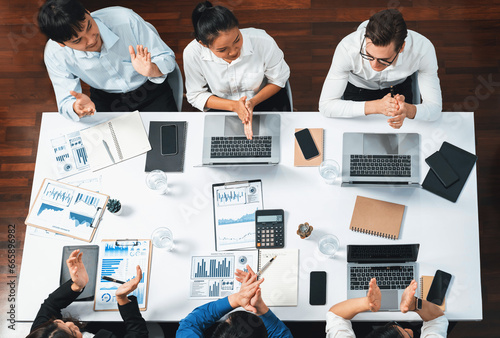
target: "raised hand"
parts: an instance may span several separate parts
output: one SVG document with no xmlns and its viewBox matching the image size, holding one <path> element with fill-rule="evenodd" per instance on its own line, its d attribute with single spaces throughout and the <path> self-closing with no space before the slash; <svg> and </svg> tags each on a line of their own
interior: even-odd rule
<svg viewBox="0 0 500 338">
<path fill-rule="evenodd" d="M 405 290 L 402 296 L 400 306 L 400 310 L 403 314 L 415 308 L 415 300 L 414 296 L 418 285 L 416 281 L 412 280 L 410 284 Z"/>
<path fill-rule="evenodd" d="M 74 91 L 70 91 L 71 95 L 76 98 L 76 100 L 73 104 L 73 109 L 76 114 L 81 118 L 88 115 L 94 115 L 96 108 L 95 110 L 95 105 L 90 98 L 86 95 L 82 93 L 78 93 Z"/>
<path fill-rule="evenodd" d="M 137 45 L 137 55 L 132 45 L 129 46 L 129 51 L 131 59 L 131 62 L 135 70 L 140 74 L 147 77 L 157 77 L 163 75 L 155 64 L 151 62 L 151 53 L 149 52 L 147 46 L 145 49 L 143 45 Z"/>
<path fill-rule="evenodd" d="M 72 252 L 66 262 L 73 283 L 71 287 L 73 291 L 81 291 L 85 287 L 88 282 L 89 278 L 86 270 L 84 265 L 82 261 L 82 257 L 83 253 L 82 254 L 78 248 Z"/>
<path fill-rule="evenodd" d="M 136 268 L 136 276 L 132 279 L 125 283 L 120 285 L 115 293 L 117 301 L 119 305 L 123 305 L 131 301 L 127 298 L 127 295 L 134 291 L 136 289 L 142 278 L 142 271 L 139 265 L 137 265 Z"/>
<path fill-rule="evenodd" d="M 380 309 L 381 305 L 381 293 L 380 289 L 377 284 L 375 278 L 371 278 L 369 285 L 369 289 L 366 297 L 368 302 L 369 310 L 373 312 L 377 312 Z"/>
</svg>

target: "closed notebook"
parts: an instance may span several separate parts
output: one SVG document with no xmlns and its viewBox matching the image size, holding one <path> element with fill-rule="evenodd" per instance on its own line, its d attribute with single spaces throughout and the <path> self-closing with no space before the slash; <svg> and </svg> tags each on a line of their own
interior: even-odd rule
<svg viewBox="0 0 500 338">
<path fill-rule="evenodd" d="M 393 239 L 398 239 L 405 209 L 404 205 L 384 201 L 361 196 L 357 196 L 349 230 L 355 231 L 386 238 Z"/>
<path fill-rule="evenodd" d="M 421 276 L 420 281 L 420 287 L 421 291 L 420 298 L 422 299 L 426 299 L 432 283 L 434 276 Z M 438 307 L 445 311 L 446 305 L 445 303 L 446 301 L 444 297 L 442 305 L 438 305 Z"/>
<path fill-rule="evenodd" d="M 324 132 L 323 128 L 309 128 L 309 130 L 320 155 L 315 157 L 308 160 L 305 159 L 303 154 L 296 139 L 294 137 L 294 166 L 299 167 L 318 166 L 322 163 L 323 159 L 323 144 L 324 144 L 323 140 Z M 295 132 L 302 130 L 304 128 L 296 128 Z"/>
<path fill-rule="evenodd" d="M 260 275 L 266 280 L 261 284 L 262 298 L 267 306 L 297 306 L 298 302 L 298 266 L 299 253 L 298 249 L 267 249 L 263 250 L 259 250 L 259 260 L 258 269 L 260 270 L 272 257 L 277 256 L 274 260 Z"/>
</svg>

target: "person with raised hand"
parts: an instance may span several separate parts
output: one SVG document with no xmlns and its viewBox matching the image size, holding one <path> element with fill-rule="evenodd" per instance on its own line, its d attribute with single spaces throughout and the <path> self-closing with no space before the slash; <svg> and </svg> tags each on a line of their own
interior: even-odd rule
<svg viewBox="0 0 500 338">
<path fill-rule="evenodd" d="M 50 294 L 41 306 L 33 323 L 28 338 L 67 337 L 79 338 L 84 337 L 83 332 L 85 337 L 89 337 L 88 332 L 82 331 L 84 324 L 72 318 L 63 318 L 61 311 L 72 303 L 84 289 L 88 282 L 89 278 L 82 260 L 83 253 L 78 250 L 74 250 L 66 261 L 71 278 Z M 121 317 L 124 321 L 126 333 L 126 337 L 142 337 L 147 338 L 149 333 L 145 322 L 140 313 L 136 297 L 134 296 L 127 296 L 136 289 L 142 277 L 141 267 L 136 266 L 136 276 L 129 281 L 119 286 L 116 292 L 116 297 Z M 118 337 L 106 329 L 101 329 L 95 333 L 94 337 Z"/>
<path fill-rule="evenodd" d="M 38 14 L 38 24 L 41 31 L 49 38 L 44 51 L 44 61 L 55 92 L 59 113 L 67 118 L 77 121 L 81 118 L 98 112 L 127 111 L 177 111 L 171 88 L 166 80 L 168 74 L 176 68 L 175 54 L 161 39 L 155 28 L 130 9 L 119 7 L 104 8 L 91 13 L 77 0 L 47 0 L 41 7 Z M 90 97 L 82 92 L 81 80 L 90 85 Z"/>
<path fill-rule="evenodd" d="M 290 111 L 289 98 L 284 88 L 290 75 L 290 70 L 284 59 L 284 55 L 273 38 L 263 30 L 252 28 L 239 29 L 238 20 L 230 10 L 221 6 L 213 6 L 208 0 L 197 5 L 192 14 L 192 20 L 195 38 L 184 50 L 183 56 L 186 79 L 186 94 L 188 102 L 194 107 L 202 111 L 229 111 L 236 112 L 244 125 L 245 134 L 250 140 L 253 136 L 251 123 L 254 111 Z"/>
</svg>

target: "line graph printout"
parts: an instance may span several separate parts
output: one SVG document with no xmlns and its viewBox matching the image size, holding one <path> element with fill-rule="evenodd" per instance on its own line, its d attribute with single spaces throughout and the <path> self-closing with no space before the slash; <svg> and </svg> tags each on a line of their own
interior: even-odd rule
<svg viewBox="0 0 500 338">
<path fill-rule="evenodd" d="M 221 184 L 213 184 L 214 219 L 215 225 L 216 251 L 227 250 L 247 249 L 255 247 L 255 211 L 263 208 L 262 191 L 262 184 L 260 180 Z"/>
<path fill-rule="evenodd" d="M 236 280 L 235 275 L 236 268 L 247 272 L 246 264 L 256 271 L 258 255 L 256 251 L 238 251 L 236 252 L 214 253 L 214 254 L 202 256 L 192 256 L 191 262 L 190 285 L 190 298 L 200 299 L 207 298 L 222 298 L 240 290 L 241 284 Z"/>
<path fill-rule="evenodd" d="M 79 130 L 65 135 L 62 135 L 50 140 L 53 156 L 54 154 L 54 165 L 56 174 L 58 179 L 82 172 L 90 169 L 90 165 L 88 162 L 88 158 Z"/>
<path fill-rule="evenodd" d="M 107 202 L 108 196 L 97 192 L 88 190 L 53 180 L 45 179 L 39 191 L 34 203 L 26 220 L 26 224 L 49 231 L 82 240 L 89 242 L 91 241 L 99 222 Z"/>
<path fill-rule="evenodd" d="M 136 276 L 136 266 L 139 265 L 142 270 L 142 278 L 137 288 L 130 294 L 137 297 L 139 308 L 144 311 L 147 307 L 147 293 L 149 281 L 149 266 L 151 250 L 151 240 L 128 240 L 124 241 L 116 240 L 104 240 L 100 246 L 100 266 L 98 270 L 97 282 L 94 306 L 95 311 L 104 310 L 109 310 L 118 311 L 115 293 L 120 284 L 102 279 L 104 275 L 122 281 L 126 282 L 132 279 Z"/>
</svg>

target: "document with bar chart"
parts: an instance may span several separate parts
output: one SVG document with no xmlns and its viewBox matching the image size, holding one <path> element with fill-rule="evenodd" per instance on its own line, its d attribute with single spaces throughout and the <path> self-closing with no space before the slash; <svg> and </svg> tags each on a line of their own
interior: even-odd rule
<svg viewBox="0 0 500 338">
<path fill-rule="evenodd" d="M 256 272 L 258 256 L 257 251 L 236 251 L 238 252 L 215 253 L 210 255 L 200 256 L 192 256 L 191 264 L 190 283 L 190 298 L 200 299 L 205 298 L 222 298 L 239 291 L 241 284 L 235 278 L 235 273 L 236 269 L 247 271 L 246 265 L 248 265 Z"/>
<path fill-rule="evenodd" d="M 41 186 L 25 222 L 28 225 L 74 238 L 88 242 L 92 240 L 106 206 L 109 196 L 96 192 L 49 179 L 45 179 Z"/>
<path fill-rule="evenodd" d="M 94 300 L 94 310 L 99 311 L 118 311 L 118 307 L 115 294 L 117 289 L 122 284 L 102 279 L 103 275 L 121 281 L 126 282 L 134 278 L 137 275 L 136 266 L 139 265 L 142 271 L 142 278 L 137 288 L 130 295 L 136 296 L 140 310 L 147 310 L 147 298 L 149 286 L 149 276 L 151 257 L 151 240 L 104 240 L 101 242 L 99 255 L 100 259 L 100 265 L 97 274 L 96 290 Z"/>
<path fill-rule="evenodd" d="M 216 251 L 233 250 L 255 248 L 255 211 L 263 208 L 262 189 L 262 184 L 261 180 L 253 180 L 250 181 L 214 184 L 212 187 L 213 192 L 215 236 Z"/>
<path fill-rule="evenodd" d="M 70 176 L 90 169 L 90 165 L 88 161 L 87 151 L 83 144 L 79 130 L 66 135 L 62 135 L 50 140 L 53 156 L 54 154 L 54 165 L 56 174 L 58 179 Z"/>
</svg>

